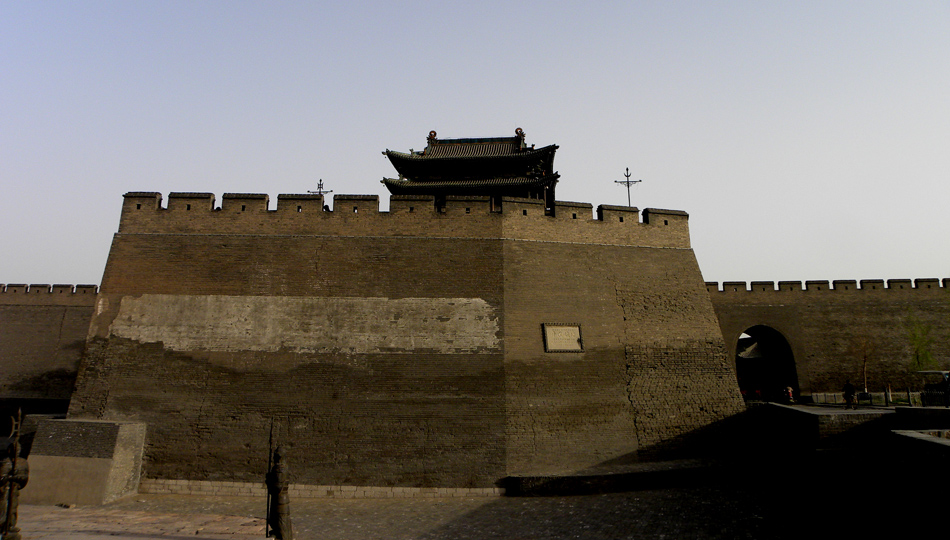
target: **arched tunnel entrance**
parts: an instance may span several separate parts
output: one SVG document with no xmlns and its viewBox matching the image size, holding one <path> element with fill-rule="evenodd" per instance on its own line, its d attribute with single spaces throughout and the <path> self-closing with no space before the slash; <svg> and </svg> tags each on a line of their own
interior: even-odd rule
<svg viewBox="0 0 950 540">
<path fill-rule="evenodd" d="M 745 399 L 778 402 L 787 401 L 787 388 L 791 388 L 793 395 L 797 398 L 799 390 L 797 374 L 793 355 L 790 345 L 783 335 L 775 329 L 762 325 L 747 328 L 740 336 L 737 343 L 736 365 L 737 375 L 740 391 Z"/>
</svg>

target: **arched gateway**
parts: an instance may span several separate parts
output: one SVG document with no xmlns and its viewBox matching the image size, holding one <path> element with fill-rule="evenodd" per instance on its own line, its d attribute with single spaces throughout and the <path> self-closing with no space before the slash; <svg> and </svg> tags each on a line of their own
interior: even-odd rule
<svg viewBox="0 0 950 540">
<path fill-rule="evenodd" d="M 793 352 L 787 340 L 779 331 L 764 325 L 756 325 L 745 330 L 737 340 L 735 357 L 737 376 L 740 390 L 745 400 L 788 401 L 788 389 L 791 389 L 792 395 L 799 395 L 798 379 Z"/>
</svg>

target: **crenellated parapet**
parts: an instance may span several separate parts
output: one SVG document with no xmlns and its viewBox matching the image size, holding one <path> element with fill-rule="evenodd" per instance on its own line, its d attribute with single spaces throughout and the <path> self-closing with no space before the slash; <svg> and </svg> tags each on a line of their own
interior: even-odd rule
<svg viewBox="0 0 950 540">
<path fill-rule="evenodd" d="M 467 238 L 501 238 L 689 249 L 688 214 L 681 211 L 648 208 L 641 211 L 635 207 L 600 205 L 596 209 L 589 203 L 556 201 L 552 212 L 541 200 L 516 197 L 400 195 L 391 195 L 389 211 L 380 211 L 379 195 L 338 194 L 332 197 L 332 210 L 322 194 L 280 194 L 275 209 L 270 209 L 268 195 L 225 193 L 219 206 L 213 193 L 169 193 L 166 205 L 158 192 L 128 192 L 124 198 L 119 234 L 197 234 L 371 236 L 405 236 Z"/>
<path fill-rule="evenodd" d="M 828 293 L 842 295 L 861 293 L 879 294 L 884 293 L 913 292 L 929 294 L 950 288 L 950 278 L 939 279 L 935 278 L 918 278 L 913 280 L 909 279 L 832 280 L 808 280 L 803 283 L 799 281 L 775 281 L 730 281 L 722 282 L 721 289 L 719 282 L 705 282 L 707 291 L 713 294 L 746 296 L 768 294 L 773 294 L 777 297 L 797 292 L 820 293 Z"/>
<path fill-rule="evenodd" d="M 93 306 L 99 289 L 96 285 L 40 284 L 0 284 L 0 305 L 74 305 Z"/>
</svg>

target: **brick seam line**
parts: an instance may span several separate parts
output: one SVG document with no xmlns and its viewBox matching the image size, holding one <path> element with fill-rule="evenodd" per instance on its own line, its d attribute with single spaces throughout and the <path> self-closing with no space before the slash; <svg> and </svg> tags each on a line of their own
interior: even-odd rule
<svg viewBox="0 0 950 540">
<path fill-rule="evenodd" d="M 573 245 L 594 246 L 625 247 L 651 249 L 662 249 L 691 251 L 692 247 L 678 247 L 588 242 L 576 242 L 549 240 L 526 239 L 488 236 L 484 237 L 434 236 L 382 236 L 376 235 L 368 236 L 354 235 L 316 234 L 312 235 L 304 234 L 244 234 L 222 233 L 160 233 L 116 233 L 115 236 L 170 236 L 193 237 L 215 237 L 219 236 L 236 237 L 290 238 L 356 238 L 379 239 L 403 239 L 424 240 L 428 239 L 445 240 L 470 240 L 474 241 L 493 240 Z"/>
</svg>

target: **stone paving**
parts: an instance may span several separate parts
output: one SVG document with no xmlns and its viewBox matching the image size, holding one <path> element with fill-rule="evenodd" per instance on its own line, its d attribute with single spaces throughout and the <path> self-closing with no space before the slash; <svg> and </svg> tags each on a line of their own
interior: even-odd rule
<svg viewBox="0 0 950 540">
<path fill-rule="evenodd" d="M 504 538 L 508 539 L 743 538 L 772 538 L 762 517 L 741 498 L 711 486 L 583 496 L 513 498 L 498 497 L 425 499 L 365 499 L 343 500 L 315 499 L 292 501 L 292 513 L 297 538 L 336 540 L 423 540 Z M 25 540 L 178 538 L 241 539 L 264 538 L 263 501 L 255 498 L 185 496 L 181 495 L 142 495 L 103 507 L 71 508 L 28 506 L 21 507 L 20 522 Z"/>
<path fill-rule="evenodd" d="M 476 497 L 356 499 L 291 499 L 291 511 L 298 540 L 481 540 L 485 539 L 532 540 L 577 539 L 587 540 L 630 539 L 760 539 L 822 538 L 864 536 L 877 539 L 883 531 L 899 529 L 905 538 L 945 517 L 946 497 L 917 481 L 921 477 L 893 476 L 880 468 L 875 460 L 809 460 L 791 466 L 772 459 L 703 475 L 695 483 L 615 493 L 542 497 Z M 252 539 L 264 537 L 264 499 L 257 497 L 219 497 L 172 494 L 140 495 L 101 507 L 21 506 L 20 525 L 26 540 Z"/>
</svg>

